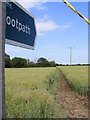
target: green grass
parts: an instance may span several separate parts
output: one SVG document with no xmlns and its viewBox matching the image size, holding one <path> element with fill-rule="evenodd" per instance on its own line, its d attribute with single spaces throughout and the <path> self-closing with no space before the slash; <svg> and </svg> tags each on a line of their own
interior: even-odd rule
<svg viewBox="0 0 90 120">
<path fill-rule="evenodd" d="M 6 107 L 8 110 L 7 114 L 7 118 L 9 118 L 11 116 L 13 118 L 60 118 L 63 114 L 63 118 L 64 116 L 60 107 L 60 103 L 57 97 L 55 100 L 55 94 L 57 90 L 57 88 L 58 82 L 60 78 L 59 73 L 56 69 L 57 68 L 30 68 L 28 69 L 6 69 L 5 71 L 6 83 Z"/>
<path fill-rule="evenodd" d="M 73 89 L 77 92 L 83 95 L 88 95 L 88 91 L 89 93 L 88 88 L 88 67 L 86 66 L 70 66 L 72 67 L 68 66 L 62 66 L 58 68 L 61 69 L 67 81 L 72 89 Z"/>
</svg>

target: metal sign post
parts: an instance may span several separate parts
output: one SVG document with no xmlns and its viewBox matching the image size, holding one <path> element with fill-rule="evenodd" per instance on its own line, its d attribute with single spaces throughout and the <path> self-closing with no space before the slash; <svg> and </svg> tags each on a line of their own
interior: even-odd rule
<svg viewBox="0 0 90 120">
<path fill-rule="evenodd" d="M 5 34 L 6 20 L 5 22 L 6 14 L 6 3 L 5 2 L 1 2 L 0 0 L 0 120 L 3 118 L 5 118 L 5 58 L 4 60 L 5 56 Z"/>
<path fill-rule="evenodd" d="M 88 117 L 90 120 L 90 24 L 88 27 L 88 65 L 89 63 L 88 70 L 88 88 L 89 92 L 88 99 Z M 90 0 L 88 3 L 88 18 L 90 21 Z"/>
</svg>

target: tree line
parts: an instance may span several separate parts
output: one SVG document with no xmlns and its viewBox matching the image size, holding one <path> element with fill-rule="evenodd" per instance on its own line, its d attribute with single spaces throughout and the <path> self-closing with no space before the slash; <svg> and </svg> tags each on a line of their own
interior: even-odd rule
<svg viewBox="0 0 90 120">
<path fill-rule="evenodd" d="M 43 58 L 43 57 L 38 59 L 36 63 L 32 61 L 28 60 L 24 58 L 20 58 L 16 57 L 12 59 L 10 59 L 10 56 L 5 53 L 5 67 L 8 68 L 23 68 L 36 67 L 56 67 L 57 64 L 53 61 L 49 61 L 45 58 Z"/>
<path fill-rule="evenodd" d="M 71 66 L 68 64 L 64 65 L 66 64 L 58 64 L 54 62 L 56 61 L 49 61 L 45 58 L 43 58 L 43 57 L 38 59 L 36 63 L 32 61 L 28 60 L 24 58 L 20 58 L 16 57 L 12 59 L 10 59 L 10 56 L 6 54 L 5 55 L 5 67 L 8 68 L 23 68 L 36 67 L 50 67 L 63 66 Z M 70 65 L 73 66 L 90 66 L 90 64 L 72 64 L 74 65 Z"/>
</svg>

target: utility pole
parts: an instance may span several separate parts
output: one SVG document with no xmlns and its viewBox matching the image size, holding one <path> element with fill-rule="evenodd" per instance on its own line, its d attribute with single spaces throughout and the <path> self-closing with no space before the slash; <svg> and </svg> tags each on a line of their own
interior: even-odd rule
<svg viewBox="0 0 90 120">
<path fill-rule="evenodd" d="M 72 50 L 76 47 L 68 47 L 70 50 L 70 67 L 72 64 Z"/>
<path fill-rule="evenodd" d="M 70 67 L 72 63 L 72 47 L 70 47 Z"/>
</svg>

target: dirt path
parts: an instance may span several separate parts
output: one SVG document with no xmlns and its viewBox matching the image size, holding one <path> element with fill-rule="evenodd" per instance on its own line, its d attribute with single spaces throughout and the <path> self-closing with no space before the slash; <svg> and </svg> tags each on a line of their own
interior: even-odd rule
<svg viewBox="0 0 90 120">
<path fill-rule="evenodd" d="M 79 94 L 74 91 L 72 91 L 66 81 L 62 72 L 63 71 L 60 71 L 60 75 L 61 77 L 58 90 L 58 94 L 60 97 L 60 99 L 62 107 L 64 107 L 67 113 L 67 118 L 88 118 L 88 98 L 84 96 L 79 95 Z"/>
</svg>

